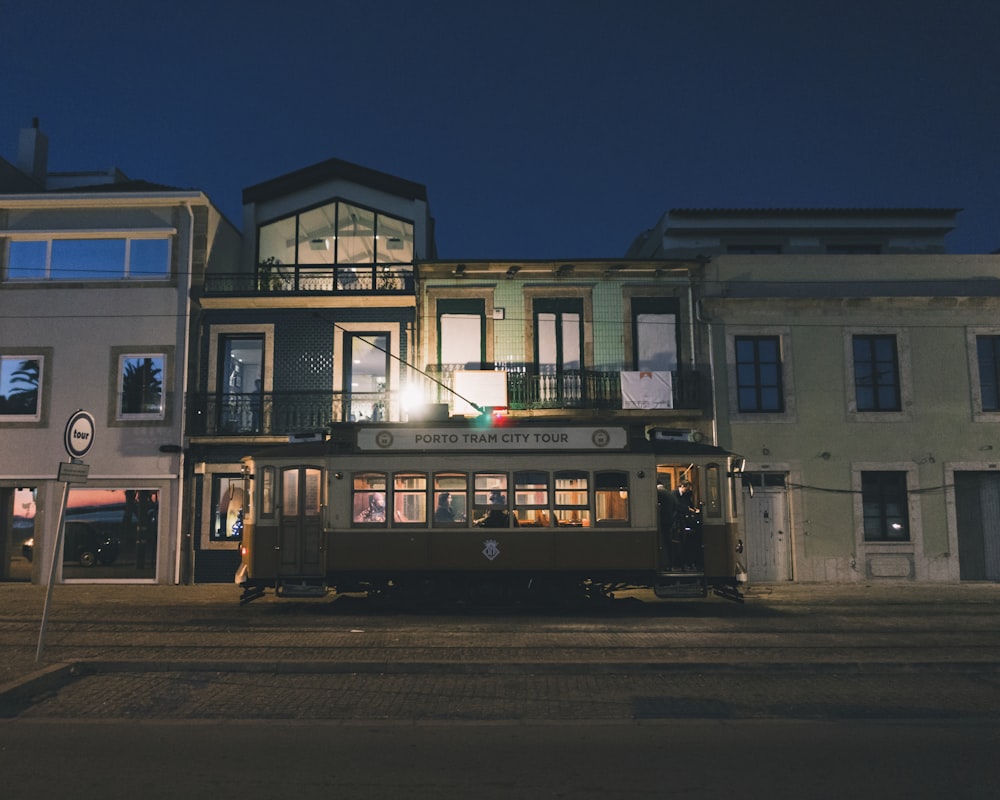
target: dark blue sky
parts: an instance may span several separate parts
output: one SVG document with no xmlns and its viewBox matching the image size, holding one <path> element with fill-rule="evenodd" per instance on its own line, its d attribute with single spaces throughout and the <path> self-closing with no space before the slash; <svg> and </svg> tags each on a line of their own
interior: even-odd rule
<svg viewBox="0 0 1000 800">
<path fill-rule="evenodd" d="M 202 190 L 239 226 L 242 188 L 334 156 L 427 185 L 441 258 L 573 258 L 622 256 L 633 238 L 672 207 L 964 207 L 949 242 L 951 252 L 991 252 L 1000 246 L 1000 4 L 992 0 L 636 0 L 325 0 L 174 0 L 165 4 L 128 0 L 13 0 L 5 6 L 0 50 L 0 153 L 14 161 L 19 130 L 37 116 L 50 139 L 51 170 L 119 168 L 131 177 Z"/>
</svg>

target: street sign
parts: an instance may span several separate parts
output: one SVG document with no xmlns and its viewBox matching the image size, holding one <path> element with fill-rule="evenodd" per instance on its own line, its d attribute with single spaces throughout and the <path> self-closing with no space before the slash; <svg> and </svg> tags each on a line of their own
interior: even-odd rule
<svg viewBox="0 0 1000 800">
<path fill-rule="evenodd" d="M 65 449 L 72 459 L 82 459 L 90 450 L 94 442 L 95 424 L 94 417 L 89 413 L 81 409 L 71 415 L 65 429 L 64 440 Z"/>
<path fill-rule="evenodd" d="M 89 465 L 81 463 L 60 462 L 59 466 L 57 479 L 61 482 L 68 483 L 86 483 L 89 475 Z"/>
</svg>

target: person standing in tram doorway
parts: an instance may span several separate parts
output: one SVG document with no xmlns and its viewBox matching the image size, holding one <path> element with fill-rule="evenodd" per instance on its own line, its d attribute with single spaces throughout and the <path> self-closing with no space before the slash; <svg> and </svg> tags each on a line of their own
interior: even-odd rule
<svg viewBox="0 0 1000 800">
<path fill-rule="evenodd" d="M 700 508 L 696 507 L 693 501 L 693 487 L 690 481 L 685 480 L 680 482 L 675 490 L 677 506 L 674 524 L 680 547 L 680 560 L 681 568 L 687 571 L 697 571 L 701 570 L 702 554 Z"/>
<path fill-rule="evenodd" d="M 675 525 L 680 505 L 677 492 L 668 490 L 662 477 L 657 482 L 658 518 L 659 531 L 663 563 L 662 566 L 665 571 L 670 571 L 681 566 L 681 544 L 678 532 Z"/>
</svg>

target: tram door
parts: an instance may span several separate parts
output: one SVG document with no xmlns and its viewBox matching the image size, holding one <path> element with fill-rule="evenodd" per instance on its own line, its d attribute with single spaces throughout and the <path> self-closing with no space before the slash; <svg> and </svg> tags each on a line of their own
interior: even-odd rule
<svg viewBox="0 0 1000 800">
<path fill-rule="evenodd" d="M 791 580 L 790 557 L 790 542 L 786 492 L 784 475 L 780 473 L 744 473 L 744 494 L 745 526 L 748 576 L 752 582 L 775 582 Z M 752 497 L 749 487 L 753 485 Z"/>
<path fill-rule="evenodd" d="M 308 467 L 291 467 L 282 470 L 279 541 L 279 555 L 278 572 L 280 576 L 318 576 L 322 574 L 321 550 L 322 534 L 321 511 L 321 469 Z"/>
</svg>

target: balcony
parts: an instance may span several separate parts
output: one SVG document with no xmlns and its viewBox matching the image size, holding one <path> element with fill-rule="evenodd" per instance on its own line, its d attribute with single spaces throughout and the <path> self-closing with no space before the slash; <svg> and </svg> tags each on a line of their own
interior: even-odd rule
<svg viewBox="0 0 1000 800">
<path fill-rule="evenodd" d="M 242 273 L 210 273 L 205 276 L 204 290 L 206 295 L 280 296 L 289 295 L 341 294 L 360 295 L 380 294 L 403 295 L 414 293 L 413 269 L 409 264 L 385 264 L 334 266 L 260 264 L 256 274 Z"/>
<path fill-rule="evenodd" d="M 290 391 L 253 394 L 195 393 L 188 396 L 188 436 L 281 436 L 327 428 L 330 424 L 349 421 L 398 422 L 407 419 L 401 391 L 375 392 Z M 550 374 L 531 374 L 523 364 L 520 368 L 505 364 L 507 375 L 508 407 L 512 412 L 555 409 L 621 411 L 620 373 L 616 371 L 573 370 Z M 702 372 L 695 370 L 679 370 L 673 374 L 673 410 L 704 412 L 708 392 Z M 424 401 L 451 404 L 454 398 L 450 390 L 454 372 L 468 365 L 442 365 L 427 372 L 439 382 L 421 380 Z"/>
</svg>

